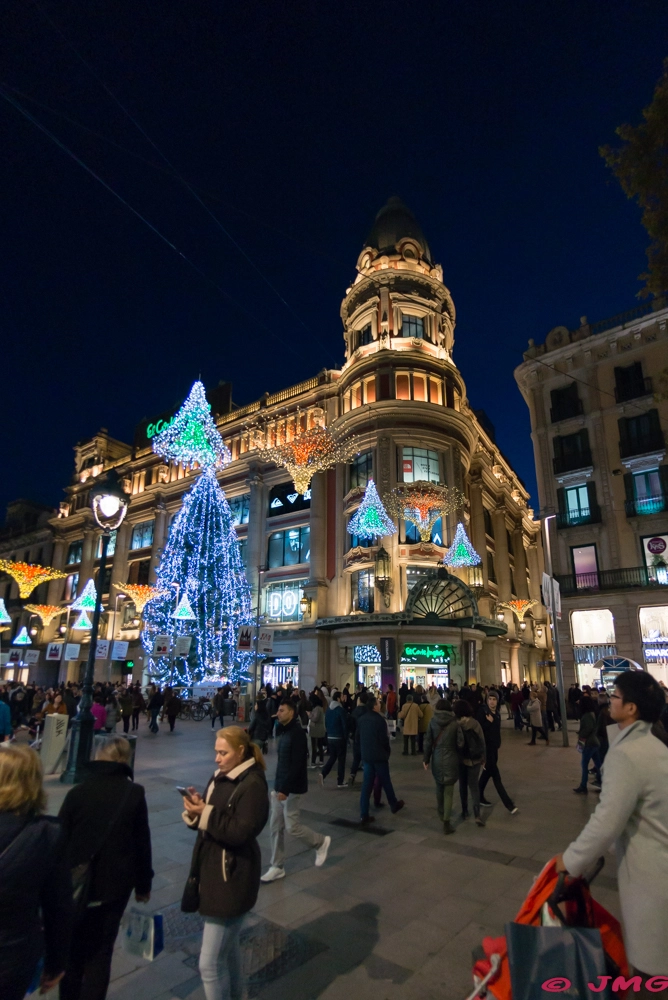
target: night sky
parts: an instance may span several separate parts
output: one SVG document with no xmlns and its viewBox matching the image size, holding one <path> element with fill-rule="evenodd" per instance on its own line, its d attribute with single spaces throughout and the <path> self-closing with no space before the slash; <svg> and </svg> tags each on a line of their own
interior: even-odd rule
<svg viewBox="0 0 668 1000">
<path fill-rule="evenodd" d="M 647 240 L 636 205 L 629 203 L 597 152 L 623 121 L 636 122 L 651 96 L 668 48 L 668 7 L 658 2 L 404 2 L 165 0 L 123 4 L 113 0 L 9 0 L 1 14 L 4 89 L 187 257 L 187 261 L 12 106 L 0 100 L 2 227 L 1 297 L 3 413 L 1 505 L 19 496 L 57 505 L 72 473 L 72 446 L 105 425 L 113 436 L 131 442 L 135 423 L 170 407 L 200 374 L 207 387 L 228 379 L 240 406 L 344 361 L 339 307 L 375 213 L 392 193 L 401 196 L 419 219 L 457 307 L 455 361 L 465 377 L 472 406 L 485 409 L 496 426 L 498 443 L 536 498 L 528 412 L 511 375 L 530 336 L 540 342 L 553 326 L 603 318 L 635 306 Z M 197 191 L 229 237 L 174 175 L 174 169 Z M 146 139 L 114 98 L 128 111 L 159 149 Z"/>
</svg>

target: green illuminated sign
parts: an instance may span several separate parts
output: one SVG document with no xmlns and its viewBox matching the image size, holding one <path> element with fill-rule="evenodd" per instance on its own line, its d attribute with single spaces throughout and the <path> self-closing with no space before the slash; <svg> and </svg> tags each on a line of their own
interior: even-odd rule
<svg viewBox="0 0 668 1000">
<path fill-rule="evenodd" d="M 457 660 L 457 653 L 455 647 L 448 645 L 405 645 L 403 651 L 401 658 L 401 663 L 439 663 L 446 664 L 453 660 Z"/>
<path fill-rule="evenodd" d="M 155 423 L 149 423 L 146 428 L 146 436 L 149 440 L 173 424 L 176 416 L 172 416 L 169 420 L 158 419 Z"/>
</svg>

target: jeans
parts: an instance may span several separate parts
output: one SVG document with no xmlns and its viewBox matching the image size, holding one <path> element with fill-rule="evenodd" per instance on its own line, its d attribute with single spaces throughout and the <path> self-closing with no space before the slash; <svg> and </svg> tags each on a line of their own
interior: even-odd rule
<svg viewBox="0 0 668 1000">
<path fill-rule="evenodd" d="M 411 754 L 414 755 L 416 754 L 416 735 L 404 735 L 403 738 L 404 749 L 403 750 L 403 755 L 408 755 L 408 751 L 409 741 L 411 746 Z"/>
<path fill-rule="evenodd" d="M 129 715 L 125 715 L 122 717 L 123 729 L 124 734 L 127 734 L 129 731 L 130 722 L 131 720 Z"/>
<path fill-rule="evenodd" d="M 509 810 L 514 809 L 514 804 L 503 785 L 498 767 L 498 750 L 493 750 L 488 747 L 485 768 L 482 772 L 479 784 L 479 790 L 480 800 L 484 799 L 484 792 L 490 778 L 492 779 L 497 792 L 505 807 Z"/>
<path fill-rule="evenodd" d="M 445 784 L 436 780 L 436 790 L 437 810 L 439 818 L 445 822 L 449 821 L 451 815 L 454 795 L 454 783 Z"/>
<path fill-rule="evenodd" d="M 328 759 L 321 771 L 321 775 L 323 779 L 327 776 L 334 766 L 334 763 L 338 761 L 338 768 L 337 774 L 339 786 L 345 783 L 345 769 L 347 746 L 347 740 L 342 738 L 332 739 L 328 738 Z"/>
<path fill-rule="evenodd" d="M 589 764 L 590 760 L 593 763 L 595 770 L 596 783 L 601 784 L 601 770 L 600 772 L 601 760 L 598 746 L 585 746 L 581 755 L 581 765 L 582 771 L 581 782 L 579 787 L 587 790 Z"/>
<path fill-rule="evenodd" d="M 360 798 L 360 811 L 362 819 L 369 817 L 369 809 L 370 799 L 376 778 L 379 777 L 383 788 L 386 794 L 388 802 L 392 811 L 396 811 L 398 801 L 391 782 L 389 767 L 389 762 L 385 761 L 380 762 L 363 762 L 363 780 Z M 376 798 L 376 803 L 380 800 Z"/>
<path fill-rule="evenodd" d="M 119 900 L 104 903 L 100 906 L 87 908 L 82 918 L 75 924 L 71 951 L 67 964 L 66 973 L 60 984 L 60 1000 L 105 1000 L 109 983 L 112 957 L 120 922 L 128 900 L 126 896 Z"/>
<path fill-rule="evenodd" d="M 132 716 L 132 729 L 133 731 L 137 729 L 139 724 L 140 709 L 133 709 Z"/>
<path fill-rule="evenodd" d="M 270 835 L 272 851 L 271 856 L 271 865 L 283 869 L 285 860 L 284 843 L 285 829 L 291 835 L 301 840 L 310 847 L 317 849 L 323 844 L 325 838 L 301 823 L 299 814 L 301 795 L 292 793 L 284 800 L 279 800 L 276 791 L 271 791 Z"/>
<path fill-rule="evenodd" d="M 205 918 L 199 962 L 199 969 L 206 1000 L 223 1000 L 223 981 L 219 974 L 218 966 L 221 959 L 229 978 L 229 1000 L 241 1000 L 242 993 L 241 970 L 241 961 L 239 938 L 245 914 L 237 917 L 220 920 Z"/>
<path fill-rule="evenodd" d="M 522 731 L 524 725 L 522 716 L 520 708 L 516 708 L 513 714 L 514 722 L 514 726 L 516 730 Z"/>
<path fill-rule="evenodd" d="M 463 815 L 468 812 L 468 793 L 470 790 L 473 806 L 474 817 L 478 817 L 480 813 L 479 777 L 481 764 L 467 765 L 460 761 L 459 766 L 459 779 L 460 797 Z"/>
<path fill-rule="evenodd" d="M 177 717 L 178 716 L 172 715 L 168 715 L 168 720 L 170 731 L 174 731 L 175 722 Z"/>
<path fill-rule="evenodd" d="M 538 727 L 533 725 L 531 727 L 532 733 L 532 737 L 530 742 L 533 746 L 536 742 L 536 735 L 540 733 L 547 742 L 548 740 L 548 736 L 546 730 L 542 725 Z"/>
<path fill-rule="evenodd" d="M 155 733 L 159 732 L 159 728 L 157 719 L 161 709 L 153 709 L 150 714 L 151 716 L 149 724 L 149 729 Z"/>
<path fill-rule="evenodd" d="M 319 755 L 321 765 L 324 761 L 324 739 L 316 737 L 311 737 L 311 763 L 316 764 L 316 757 Z"/>
<path fill-rule="evenodd" d="M 220 723 L 221 727 L 224 727 L 224 715 L 221 711 L 220 713 L 216 713 L 212 715 L 212 729 L 215 728 L 216 719 L 220 719 Z"/>
</svg>

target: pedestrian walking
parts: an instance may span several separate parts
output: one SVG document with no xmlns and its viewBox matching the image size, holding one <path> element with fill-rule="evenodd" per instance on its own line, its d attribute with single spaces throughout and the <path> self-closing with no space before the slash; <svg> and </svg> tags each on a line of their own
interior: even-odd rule
<svg viewBox="0 0 668 1000">
<path fill-rule="evenodd" d="M 557 869 L 576 877 L 581 876 L 614 845 L 617 857 L 617 873 L 621 911 L 627 957 L 642 981 L 651 976 L 665 976 L 668 950 L 668 895 L 665 888 L 668 883 L 668 747 L 651 733 L 664 708 L 664 695 L 657 681 L 643 670 L 627 670 L 617 676 L 611 699 L 610 712 L 616 726 L 611 727 L 600 801 L 580 835 L 557 860 Z M 646 989 L 642 996 L 651 996 Z"/>
<path fill-rule="evenodd" d="M 13 729 L 11 719 L 11 712 L 9 706 L 5 701 L 0 699 L 0 743 L 10 740 L 13 734 Z"/>
<path fill-rule="evenodd" d="M 524 722 L 522 712 L 522 708 L 524 701 L 524 697 L 522 692 L 517 685 L 513 685 L 513 689 L 510 698 L 515 730 L 522 731 L 524 726 Z"/>
<path fill-rule="evenodd" d="M 159 733 L 158 716 L 164 705 L 164 698 L 159 688 L 155 688 L 150 695 L 147 706 L 148 712 L 150 713 L 149 730 L 155 734 Z"/>
<path fill-rule="evenodd" d="M 477 719 L 480 724 L 485 742 L 485 762 L 481 775 L 479 785 L 480 802 L 483 807 L 488 807 L 492 805 L 485 797 L 485 790 L 491 778 L 495 788 L 506 809 L 512 814 L 517 813 L 517 808 L 503 785 L 498 766 L 498 755 L 501 742 L 501 717 L 499 709 L 499 698 L 495 690 L 490 690 L 487 696 L 486 704 L 480 708 L 477 714 Z"/>
<path fill-rule="evenodd" d="M 105 711 L 106 713 L 104 725 L 105 732 L 109 734 L 114 733 L 120 717 L 120 713 L 114 693 L 110 693 L 106 698 Z"/>
<path fill-rule="evenodd" d="M 462 698 L 454 702 L 453 711 L 460 723 L 463 732 L 464 744 L 460 751 L 459 774 L 459 786 L 463 820 L 468 818 L 468 795 L 470 791 L 473 807 L 474 817 L 477 825 L 484 827 L 485 823 L 481 813 L 479 787 L 479 779 L 481 768 L 485 761 L 485 740 L 480 724 L 473 716 L 473 709 L 470 703 Z"/>
<path fill-rule="evenodd" d="M 106 710 L 103 703 L 103 698 L 101 694 L 94 695 L 91 711 L 94 717 L 94 724 L 93 726 L 94 732 L 102 732 L 106 725 Z"/>
<path fill-rule="evenodd" d="M 335 763 L 337 764 L 337 787 L 340 789 L 348 787 L 345 780 L 345 769 L 348 733 L 346 712 L 340 702 L 340 691 L 335 691 L 332 695 L 330 705 L 325 714 L 325 725 L 327 736 L 328 758 L 319 775 L 319 782 L 322 787 L 325 780 Z"/>
<path fill-rule="evenodd" d="M 317 833 L 301 823 L 300 816 L 301 797 L 308 791 L 307 763 L 308 757 L 306 734 L 296 718 L 294 704 L 287 698 L 282 700 L 277 711 L 279 730 L 276 773 L 271 799 L 270 833 L 271 837 L 271 860 L 269 870 L 260 878 L 265 883 L 285 877 L 284 864 L 285 860 L 284 843 L 285 831 L 301 840 L 316 851 L 315 864 L 318 868 L 325 863 L 332 838 Z"/>
<path fill-rule="evenodd" d="M 123 731 L 126 735 L 129 731 L 133 710 L 133 694 L 124 687 L 122 687 L 121 692 L 118 698 L 118 705 L 123 726 Z"/>
<path fill-rule="evenodd" d="M 601 771 L 601 760 L 599 751 L 600 743 L 597 733 L 598 727 L 598 722 L 595 712 L 595 704 L 592 698 L 584 695 L 579 700 L 580 712 L 580 721 L 577 748 L 581 755 L 581 778 L 580 783 L 573 791 L 578 794 L 588 794 L 588 774 L 590 760 L 594 766 L 596 782 L 593 788 L 598 791 L 601 787 L 602 778 Z"/>
<path fill-rule="evenodd" d="M 260 697 L 255 703 L 253 715 L 249 726 L 248 733 L 251 740 L 259 747 L 263 754 L 268 751 L 268 742 L 273 724 L 270 718 L 267 710 L 266 699 Z"/>
<path fill-rule="evenodd" d="M 310 712 L 309 719 L 308 733 L 311 743 L 311 768 L 315 769 L 318 765 L 316 758 L 319 757 L 320 766 L 324 763 L 324 753 L 326 741 L 325 711 L 321 703 L 319 693 L 313 692 L 310 699 L 312 708 Z"/>
<path fill-rule="evenodd" d="M 181 699 L 176 691 L 170 687 L 165 690 L 164 701 L 164 706 L 163 715 L 167 716 L 170 732 L 174 732 L 176 720 L 182 708 L 182 703 Z"/>
<path fill-rule="evenodd" d="M 224 705 L 225 701 L 224 694 L 224 690 L 221 686 L 216 692 L 212 700 L 212 719 L 211 728 L 214 729 L 216 720 L 220 718 L 220 725 L 222 729 L 224 726 Z"/>
<path fill-rule="evenodd" d="M 425 735 L 423 765 L 426 771 L 430 764 L 436 787 L 437 811 L 439 818 L 443 823 L 445 834 L 453 834 L 454 830 L 450 823 L 455 785 L 459 777 L 460 752 L 464 747 L 464 738 L 463 731 L 456 717 L 445 699 L 441 699 L 436 703 L 434 713 Z"/>
<path fill-rule="evenodd" d="M 370 798 L 373 790 L 376 807 L 380 805 L 380 794 L 381 788 L 385 791 L 392 814 L 396 813 L 404 807 L 404 800 L 397 799 L 390 776 L 389 761 L 391 751 L 387 723 L 380 713 L 380 703 L 374 696 L 368 696 L 365 711 L 358 717 L 355 735 L 355 743 L 362 765 L 364 774 L 360 799 L 360 810 L 362 824 L 373 822 L 375 818 L 369 815 Z"/>
<path fill-rule="evenodd" d="M 392 683 L 388 684 L 388 689 L 386 697 L 386 710 L 388 719 L 396 721 L 397 715 L 397 694 Z"/>
<path fill-rule="evenodd" d="M 132 732 L 138 730 L 140 713 L 146 710 L 146 702 L 138 684 L 132 695 Z"/>
<path fill-rule="evenodd" d="M 536 737 L 539 733 L 545 740 L 547 745 L 549 745 L 549 739 L 543 724 L 543 720 L 541 702 L 538 697 L 538 693 L 536 685 L 531 685 L 530 694 L 527 705 L 527 710 L 532 732 L 532 737 L 529 745 L 536 745 Z"/>
<path fill-rule="evenodd" d="M 547 723 L 550 731 L 554 732 L 556 726 L 560 731 L 562 727 L 558 690 L 556 686 L 550 682 L 546 682 L 547 693 L 546 702 Z"/>
<path fill-rule="evenodd" d="M 41 993 L 53 989 L 62 980 L 68 955 L 72 922 L 72 890 L 59 823 L 54 818 L 42 815 L 46 807 L 41 761 L 38 754 L 26 745 L 5 743 L 0 748 L 0 997 L 4 1000 L 22 1000 L 36 975 L 40 958 L 45 961 L 40 979 Z"/>
<path fill-rule="evenodd" d="M 361 763 L 360 745 L 356 737 L 357 724 L 361 716 L 370 710 L 368 703 L 371 696 L 367 691 L 361 691 L 357 698 L 357 705 L 351 714 L 349 721 L 349 730 L 353 743 L 353 755 L 350 773 L 349 783 L 352 787 L 355 781 L 357 773 L 360 769 Z"/>
<path fill-rule="evenodd" d="M 408 694 L 406 698 L 406 702 L 399 713 L 399 719 L 403 721 L 403 750 L 402 755 L 408 755 L 408 747 L 410 741 L 411 751 L 411 755 L 416 755 L 416 740 L 419 730 L 419 722 L 422 717 L 422 711 L 420 706 L 414 702 L 414 694 Z"/>
<path fill-rule="evenodd" d="M 219 962 L 227 974 L 229 997 L 240 1000 L 243 988 L 239 939 L 244 917 L 256 903 L 260 886 L 261 854 L 257 838 L 267 822 L 269 807 L 264 758 L 259 747 L 241 727 L 231 726 L 217 732 L 215 744 L 216 771 L 208 783 L 203 796 L 190 787 L 184 801 L 183 821 L 198 833 L 192 857 L 191 872 L 182 905 L 187 911 L 197 910 L 204 920 L 199 966 L 206 1000 L 222 1000 L 224 983 L 219 970 Z M 196 899 L 191 898 L 190 887 L 194 882 Z"/>
<path fill-rule="evenodd" d="M 424 739 L 432 717 L 434 712 L 434 707 L 429 701 L 424 692 L 421 696 L 420 707 L 422 714 L 418 722 L 418 728 L 417 747 L 418 753 L 423 753 L 424 749 Z"/>
</svg>

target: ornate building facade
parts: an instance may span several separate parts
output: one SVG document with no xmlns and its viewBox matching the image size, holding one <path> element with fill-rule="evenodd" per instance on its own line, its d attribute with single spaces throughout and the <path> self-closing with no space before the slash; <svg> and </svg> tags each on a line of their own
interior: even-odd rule
<svg viewBox="0 0 668 1000">
<path fill-rule="evenodd" d="M 455 306 L 417 221 L 397 198 L 382 208 L 358 258 L 355 277 L 341 304 L 346 363 L 238 409 L 232 406 L 229 385 L 223 382 L 208 397 L 233 461 L 218 476 L 233 509 L 253 597 L 264 622 L 275 629 L 274 652 L 263 663 L 265 680 L 295 679 L 306 689 L 323 677 L 338 685 L 379 676 L 381 638 L 395 639 L 399 672 L 418 681 L 478 679 L 485 683 L 554 676 L 539 583 L 543 566 L 539 526 L 528 503 L 528 494 L 499 449 L 484 414 L 469 407 L 464 381 L 454 362 Z M 123 582 L 153 582 L 169 526 L 193 477 L 181 467 L 166 467 L 151 449 L 151 438 L 177 408 L 139 426 L 133 446 L 111 439 L 105 430 L 76 448 L 76 474 L 54 526 L 54 565 L 68 573 L 67 579 L 50 584 L 49 601 L 66 602 L 96 571 L 100 542 L 86 500 L 91 483 L 104 469 L 117 468 L 132 495 L 128 516 L 115 537 L 108 582 L 107 635 L 130 641 L 137 676 L 145 667 L 133 605 L 120 596 Z M 456 487 L 467 496 L 464 507 L 435 524 L 429 541 L 421 541 L 414 528 L 400 521 L 398 532 L 379 546 L 351 537 L 345 529 L 372 477 L 382 497 L 402 482 L 426 481 Z M 305 498 L 298 494 L 284 469 L 260 461 L 254 444 L 259 423 L 273 439 L 289 440 L 298 430 L 320 422 L 357 438 L 360 451 L 351 462 L 315 475 Z M 452 571 L 439 568 L 460 520 L 482 560 L 481 566 Z M 514 598 L 535 601 L 522 629 L 511 613 L 497 606 Z M 70 663 L 62 673 L 77 674 L 80 663 Z"/>
</svg>

